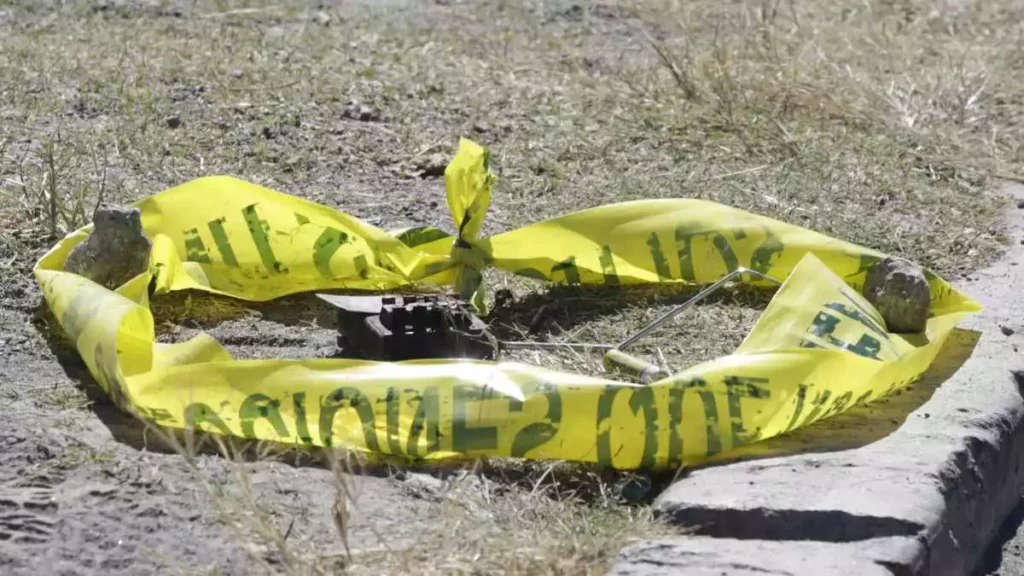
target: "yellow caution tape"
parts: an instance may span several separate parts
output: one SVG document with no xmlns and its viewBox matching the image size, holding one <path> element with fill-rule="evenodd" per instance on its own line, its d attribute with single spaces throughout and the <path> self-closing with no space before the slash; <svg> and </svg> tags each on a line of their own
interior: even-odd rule
<svg viewBox="0 0 1024 576">
<path fill-rule="evenodd" d="M 424 459 L 484 455 L 595 462 L 621 469 L 664 469 L 694 463 L 737 446 L 785 433 L 900 389 L 925 371 L 959 320 L 981 307 L 930 273 L 933 306 L 925 334 L 909 336 L 888 333 L 878 312 L 858 293 L 868 268 L 884 254 L 719 204 L 697 200 L 648 200 L 609 205 L 570 214 L 484 239 L 478 238 L 493 184 L 484 148 L 465 140 L 445 174 L 449 206 L 460 233 L 455 238 L 428 227 L 390 234 L 345 213 L 228 177 L 204 177 L 137 202 L 145 231 L 154 242 L 148 271 L 113 292 L 61 268 L 70 250 L 89 235 L 89 226 L 69 235 L 38 262 L 34 272 L 50 307 L 76 345 L 93 376 L 121 408 L 160 425 L 309 446 L 344 446 L 359 450 Z M 235 360 L 207 334 L 179 344 L 156 343 L 147 293 L 194 289 L 260 302 L 298 292 L 339 288 L 386 290 L 423 283 L 452 285 L 482 301 L 481 271 L 486 265 L 553 282 L 614 285 L 653 283 L 711 283 L 741 265 L 786 281 L 737 352 L 644 386 L 512 363 L 460 360 L 380 362 L 333 359 Z"/>
</svg>

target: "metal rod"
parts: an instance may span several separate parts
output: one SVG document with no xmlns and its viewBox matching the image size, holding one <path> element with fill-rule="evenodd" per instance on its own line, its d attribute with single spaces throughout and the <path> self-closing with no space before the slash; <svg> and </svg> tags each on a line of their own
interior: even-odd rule
<svg viewBox="0 0 1024 576">
<path fill-rule="evenodd" d="M 567 348 L 589 350 L 595 349 L 602 350 L 611 350 L 613 346 L 606 344 L 576 343 L 548 342 L 522 341 L 499 341 L 499 347 L 503 349 L 548 349 Z"/>
<path fill-rule="evenodd" d="M 699 302 L 737 276 L 744 274 L 750 274 L 778 285 L 783 284 L 779 280 L 756 271 L 740 267 L 698 293 L 640 329 L 639 331 L 627 338 L 613 348 L 622 350 L 636 342 L 654 330 L 686 309 Z"/>
</svg>

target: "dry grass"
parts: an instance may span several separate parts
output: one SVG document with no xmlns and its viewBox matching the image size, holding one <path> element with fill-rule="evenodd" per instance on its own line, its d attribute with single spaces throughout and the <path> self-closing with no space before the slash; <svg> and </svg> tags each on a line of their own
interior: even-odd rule
<svg viewBox="0 0 1024 576">
<path fill-rule="evenodd" d="M 562 492 L 564 488 L 550 479 L 534 477 L 533 488 L 499 482 L 470 472 L 456 476 L 442 487 L 436 508 L 440 520 L 434 532 L 402 550 L 367 551 L 353 556 L 348 567 L 356 572 L 430 573 L 587 574 L 602 573 L 613 563 L 621 546 L 639 539 L 683 533 L 679 530 L 656 521 L 647 507 L 624 505 L 610 497 L 612 491 L 598 478 L 591 478 L 589 488 L 605 492 L 605 499 L 593 501 Z"/>
<path fill-rule="evenodd" d="M 0 303 L 25 307 L 31 264 L 52 238 L 82 223 L 99 200 L 126 202 L 205 174 L 227 173 L 333 206 L 388 227 L 430 223 L 450 230 L 437 169 L 463 134 L 490 145 L 499 181 L 485 229 L 488 234 L 588 206 L 638 198 L 699 197 L 737 206 L 922 262 L 948 276 L 957 277 L 995 258 L 1006 240 L 998 222 L 1005 201 L 994 194 L 994 176 L 1022 174 L 1024 61 L 1016 47 L 1024 41 L 1024 5 L 1010 0 L 852 0 L 485 2 L 388 3 L 148 0 L 60 3 L 0 1 Z M 562 484 L 543 482 L 540 491 L 474 474 L 438 501 L 438 539 L 405 550 L 345 555 L 351 567 L 405 571 L 453 570 L 586 571 L 604 565 L 626 531 L 642 533 L 653 525 L 639 510 L 590 499 L 552 497 Z M 508 337 L 615 343 L 683 296 L 665 289 L 624 294 L 566 288 L 534 296 L 538 286 L 492 273 L 492 286 L 508 285 L 520 302 L 495 314 L 494 325 Z M 732 351 L 762 310 L 766 295 L 732 291 L 706 303 L 637 350 L 677 368 Z M 516 351 L 514 358 L 561 368 L 600 372 L 596 355 Z M 272 548 L 277 540 L 243 494 L 225 497 Z M 241 307 L 195 307 L 209 312 L 199 322 L 249 315 Z M 155 302 L 157 313 L 171 326 L 197 320 Z M 525 335 L 540 304 L 552 312 L 538 335 Z M 459 531 L 482 516 L 494 527 L 464 538 Z M 311 569 L 316 555 L 299 555 L 294 566 Z"/>
<path fill-rule="evenodd" d="M 510 574 L 591 574 L 604 572 L 611 565 L 623 545 L 642 538 L 685 534 L 683 530 L 656 520 L 643 502 L 652 494 L 651 478 L 572 464 L 517 461 L 479 461 L 469 466 L 417 471 L 393 468 L 385 461 L 369 462 L 365 457 L 341 450 L 299 454 L 272 444 L 165 431 L 148 426 L 150 439 L 181 454 L 210 497 L 217 520 L 229 531 L 252 560 L 267 572 L 299 576 L 342 573 L 379 574 L 505 573 Z M 286 522 L 279 502 L 265 499 L 253 486 L 252 472 L 267 460 L 286 461 L 330 468 L 334 493 L 330 513 L 337 544 L 328 547 L 292 535 L 295 519 Z M 408 498 L 427 502 L 414 537 L 374 529 L 372 513 L 364 509 L 367 478 L 383 476 L 404 488 Z M 211 451 L 235 462 L 233 478 L 219 480 L 204 469 L 200 458 Z M 352 542 L 353 526 L 361 522 L 373 536 Z"/>
<path fill-rule="evenodd" d="M 512 304 L 494 310 L 489 318 L 491 328 L 501 340 L 571 344 L 590 343 L 614 345 L 695 294 L 699 288 L 662 287 L 636 288 L 625 291 L 600 287 L 540 287 L 535 283 L 495 274 L 495 285 L 502 285 L 518 297 Z M 768 291 L 752 290 L 733 284 L 725 287 L 679 315 L 667 325 L 653 332 L 632 346 L 628 353 L 648 358 L 674 373 L 696 364 L 729 354 L 739 345 L 755 323 L 771 296 Z M 502 358 L 568 371 L 608 376 L 602 366 L 602 349 L 581 349 L 567 346 L 563 348 L 513 349 L 503 352 Z M 633 379 L 636 375 L 624 374 L 620 378 Z"/>
</svg>

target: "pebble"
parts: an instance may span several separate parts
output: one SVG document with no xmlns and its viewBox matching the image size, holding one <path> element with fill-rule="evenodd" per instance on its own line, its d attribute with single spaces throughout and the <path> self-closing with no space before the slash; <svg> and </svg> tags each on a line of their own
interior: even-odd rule
<svg viewBox="0 0 1024 576">
<path fill-rule="evenodd" d="M 380 115 L 377 110 L 369 106 L 357 103 L 349 103 L 343 111 L 342 116 L 344 118 L 366 122 L 375 122 L 380 120 Z"/>
</svg>

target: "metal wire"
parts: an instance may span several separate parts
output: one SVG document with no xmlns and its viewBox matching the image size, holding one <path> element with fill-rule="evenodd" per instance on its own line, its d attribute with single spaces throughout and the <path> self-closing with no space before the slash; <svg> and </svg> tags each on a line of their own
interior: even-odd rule
<svg viewBox="0 0 1024 576">
<path fill-rule="evenodd" d="M 744 274 L 750 274 L 778 285 L 783 284 L 779 280 L 756 271 L 740 267 L 733 271 L 687 300 L 645 326 L 635 333 L 618 344 L 614 348 L 620 350 L 632 345 L 655 329 L 718 290 L 735 277 Z"/>
<path fill-rule="evenodd" d="M 621 350 L 633 344 L 663 324 L 720 289 L 731 280 L 743 274 L 749 274 L 781 286 L 781 281 L 775 278 L 747 268 L 740 267 L 733 271 L 666 313 L 648 324 L 632 335 L 616 345 L 600 344 L 524 341 L 499 341 L 500 349 L 552 349 L 565 348 L 587 350 L 607 350 L 616 349 Z"/>
<path fill-rule="evenodd" d="M 528 341 L 500 341 L 499 344 L 502 349 L 551 349 L 564 348 L 588 350 L 609 350 L 613 348 L 613 345 L 603 344 L 579 343 L 547 342 Z"/>
</svg>

